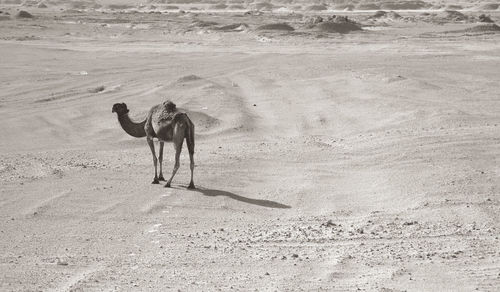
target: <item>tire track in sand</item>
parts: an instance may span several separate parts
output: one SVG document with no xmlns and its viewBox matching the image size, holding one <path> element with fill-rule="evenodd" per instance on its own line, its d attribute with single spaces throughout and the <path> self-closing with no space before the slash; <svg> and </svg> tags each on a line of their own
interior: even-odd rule
<svg viewBox="0 0 500 292">
<path fill-rule="evenodd" d="M 68 279 L 57 286 L 56 288 L 51 289 L 47 290 L 53 292 L 72 291 L 77 288 L 76 286 L 81 282 L 98 272 L 105 268 L 104 267 L 100 265 L 93 265 L 79 271 Z"/>
<path fill-rule="evenodd" d="M 68 196 L 71 192 L 71 190 L 65 190 L 45 200 L 39 202 L 35 202 L 35 204 L 31 206 L 25 211 L 24 210 L 23 215 L 28 216 L 38 216 L 42 214 L 57 200 L 64 197 Z"/>
</svg>

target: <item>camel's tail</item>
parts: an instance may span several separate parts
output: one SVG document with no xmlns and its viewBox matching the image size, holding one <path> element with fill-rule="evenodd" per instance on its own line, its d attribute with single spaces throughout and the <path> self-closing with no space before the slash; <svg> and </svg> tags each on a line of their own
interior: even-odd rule
<svg viewBox="0 0 500 292">
<path fill-rule="evenodd" d="M 189 118 L 187 115 L 188 114 L 185 114 L 188 127 L 184 130 L 186 131 L 185 134 L 188 150 L 190 155 L 194 154 L 195 142 L 195 128 L 194 124 Z"/>
</svg>

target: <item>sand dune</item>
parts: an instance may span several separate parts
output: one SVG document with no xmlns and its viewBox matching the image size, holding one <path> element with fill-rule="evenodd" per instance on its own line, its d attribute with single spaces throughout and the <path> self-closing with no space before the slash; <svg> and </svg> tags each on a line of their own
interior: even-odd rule
<svg viewBox="0 0 500 292">
<path fill-rule="evenodd" d="M 469 1 L 459 1 L 448 4 L 441 1 L 430 0 L 422 1 L 418 0 L 404 1 L 387 1 L 357 0 L 332 3 L 312 3 L 302 0 L 278 1 L 237 1 L 221 2 L 205 0 L 187 1 L 148 1 L 142 4 L 132 0 L 70 0 L 66 1 L 54 0 L 48 0 L 44 1 L 34 0 L 25 1 L 21 0 L 1 0 L 0 4 L 20 6 L 24 7 L 56 10 L 62 7 L 81 10 L 88 10 L 99 9 L 105 11 L 123 11 L 144 10 L 148 9 L 158 11 L 169 11 L 173 12 L 182 11 L 237 11 L 252 10 L 266 12 L 274 11 L 279 12 L 299 11 L 302 12 L 318 12 L 330 10 L 350 11 L 383 10 L 396 10 L 400 11 L 409 10 L 439 10 L 444 8 L 452 10 L 467 10 L 471 9 L 481 11 L 497 11 L 500 4 L 485 0 L 471 2 Z"/>
</svg>

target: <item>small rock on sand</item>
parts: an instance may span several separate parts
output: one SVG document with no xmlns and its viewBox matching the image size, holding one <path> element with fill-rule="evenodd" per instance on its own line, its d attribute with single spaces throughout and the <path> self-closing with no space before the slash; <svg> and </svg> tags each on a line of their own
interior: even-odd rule
<svg viewBox="0 0 500 292">
<path fill-rule="evenodd" d="M 257 30 L 273 30 L 290 31 L 294 31 L 294 28 L 289 25 L 290 24 L 284 23 L 272 23 L 274 24 L 269 24 L 263 25 L 258 27 Z"/>
<path fill-rule="evenodd" d="M 490 17 L 484 14 L 482 14 L 478 16 L 478 18 L 479 22 L 492 23 L 494 22 Z"/>
<path fill-rule="evenodd" d="M 352 31 L 358 31 L 362 30 L 361 27 L 356 24 L 348 22 L 343 23 L 329 22 L 325 22 L 318 24 L 316 27 L 319 31 L 333 33 L 342 33 L 342 34 L 351 32 Z"/>
<path fill-rule="evenodd" d="M 182 83 L 188 82 L 195 81 L 202 79 L 202 78 L 196 75 L 186 75 L 188 76 L 184 76 L 178 79 L 177 82 Z"/>
<path fill-rule="evenodd" d="M 17 15 L 16 17 L 19 18 L 33 18 L 34 16 L 28 12 L 23 10 L 21 10 Z"/>
<path fill-rule="evenodd" d="M 90 89 L 89 90 L 90 93 L 97 93 L 101 92 L 105 90 L 105 87 L 103 86 L 98 86 L 98 87 Z"/>
<path fill-rule="evenodd" d="M 57 265 L 66 266 L 68 265 L 68 262 L 64 260 L 58 259 L 57 264 Z"/>
<path fill-rule="evenodd" d="M 487 33 L 488 32 L 492 33 L 495 32 L 500 32 L 500 27 L 497 25 L 493 23 L 489 24 L 484 24 L 475 26 L 465 30 L 467 32 Z"/>
</svg>

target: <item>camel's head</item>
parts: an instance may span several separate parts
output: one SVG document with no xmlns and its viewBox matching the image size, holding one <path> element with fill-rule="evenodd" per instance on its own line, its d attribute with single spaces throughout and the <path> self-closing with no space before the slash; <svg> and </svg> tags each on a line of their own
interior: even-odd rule
<svg viewBox="0 0 500 292">
<path fill-rule="evenodd" d="M 115 112 L 119 115 L 127 114 L 129 111 L 125 103 L 115 103 L 112 108 L 112 112 L 115 113 Z"/>
</svg>

